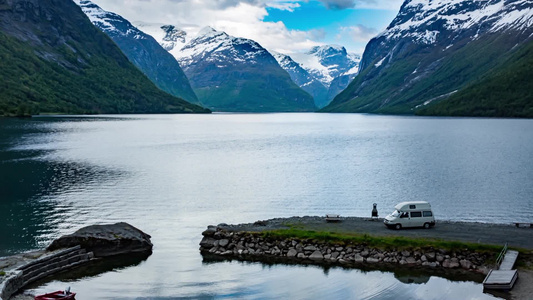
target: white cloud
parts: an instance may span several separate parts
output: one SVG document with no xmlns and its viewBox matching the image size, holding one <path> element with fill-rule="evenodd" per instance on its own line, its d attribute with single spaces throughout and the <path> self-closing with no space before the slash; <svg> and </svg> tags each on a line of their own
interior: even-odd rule
<svg viewBox="0 0 533 300">
<path fill-rule="evenodd" d="M 374 28 L 370 28 L 360 24 L 355 25 L 347 27 L 341 27 L 338 36 L 337 34 L 337 39 L 342 39 L 346 37 L 350 38 L 353 42 L 367 42 L 378 33 L 378 30 Z"/>
<path fill-rule="evenodd" d="M 329 9 L 334 9 L 338 10 L 339 9 L 359 8 L 374 9 L 383 9 L 388 10 L 395 9 L 399 9 L 404 0 L 318 0 L 321 2 Z"/>
<path fill-rule="evenodd" d="M 342 9 L 355 6 L 357 7 L 390 8 L 390 3 L 398 3 L 402 0 L 119 0 L 91 0 L 106 10 L 117 13 L 133 22 L 168 24 L 174 25 L 185 30 L 191 38 L 203 27 L 210 26 L 218 30 L 222 30 L 233 36 L 253 39 L 267 49 L 285 53 L 291 53 L 305 51 L 314 46 L 323 44 L 327 34 L 324 29 L 313 29 L 308 31 L 290 30 L 281 22 L 269 22 L 263 21 L 268 14 L 267 8 L 274 8 L 283 10 L 292 11 L 310 1 L 321 1 L 328 9 Z M 337 42 L 349 48 L 351 40 L 345 42 L 342 36 L 351 32 L 350 37 L 356 36 L 355 29 L 349 30 L 342 29 L 336 38 Z M 364 26 L 359 25 L 362 32 L 369 32 Z M 329 40 L 335 37 L 335 33 L 330 33 Z M 368 36 L 366 33 L 360 36 Z"/>
<path fill-rule="evenodd" d="M 299 1 L 275 0 L 220 0 L 216 1 L 210 0 L 125 0 L 121 1 L 111 0 L 92 0 L 106 10 L 118 13 L 127 19 L 133 22 L 141 21 L 147 23 L 158 23 L 174 25 L 187 31 L 190 36 L 194 36 L 203 26 L 210 26 L 218 30 L 222 30 L 233 36 L 253 39 L 261 44 L 265 48 L 281 52 L 292 52 L 303 51 L 321 43 L 316 41 L 324 38 L 325 33 L 318 30 L 304 31 L 290 30 L 281 22 L 263 22 L 268 13 L 266 8 L 270 7 L 291 11 L 300 6 Z"/>
<path fill-rule="evenodd" d="M 329 9 L 339 10 L 344 9 L 351 8 L 355 7 L 355 0 L 318 0 L 321 2 Z"/>
</svg>

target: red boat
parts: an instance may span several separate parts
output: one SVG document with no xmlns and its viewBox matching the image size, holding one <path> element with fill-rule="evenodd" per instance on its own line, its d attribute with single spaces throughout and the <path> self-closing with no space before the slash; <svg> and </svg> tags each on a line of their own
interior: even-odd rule
<svg viewBox="0 0 533 300">
<path fill-rule="evenodd" d="M 68 290 L 62 291 L 56 291 L 54 292 L 41 295 L 35 296 L 34 300 L 74 300 L 75 298 L 76 293 L 72 293 L 70 292 L 70 288 L 66 289 Z"/>
</svg>

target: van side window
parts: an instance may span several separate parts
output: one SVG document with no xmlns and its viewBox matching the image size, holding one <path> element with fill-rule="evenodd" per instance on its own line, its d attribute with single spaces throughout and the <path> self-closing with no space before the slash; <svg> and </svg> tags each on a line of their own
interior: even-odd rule
<svg viewBox="0 0 533 300">
<path fill-rule="evenodd" d="M 416 217 L 422 217 L 422 212 L 411 212 L 411 218 Z"/>
<path fill-rule="evenodd" d="M 432 217 L 432 212 L 430 211 L 424 211 L 423 214 L 424 217 Z"/>
<path fill-rule="evenodd" d="M 400 217 L 401 218 L 408 218 L 409 216 L 408 212 L 403 212 Z"/>
<path fill-rule="evenodd" d="M 416 209 L 416 205 L 409 205 L 409 208 L 412 209 Z"/>
</svg>

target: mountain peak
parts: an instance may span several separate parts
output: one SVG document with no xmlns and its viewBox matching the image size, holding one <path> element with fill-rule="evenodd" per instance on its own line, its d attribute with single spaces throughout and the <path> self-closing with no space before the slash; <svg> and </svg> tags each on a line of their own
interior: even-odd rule
<svg viewBox="0 0 533 300">
<path fill-rule="evenodd" d="M 401 39 L 407 36 L 420 44 L 434 44 L 440 39 L 448 39 L 448 33 L 467 31 L 474 31 L 473 38 L 486 32 L 494 32 L 507 29 L 526 30 L 533 25 L 533 11 L 530 0 L 495 0 L 487 1 L 465 0 L 434 1 L 406 0 L 399 13 L 385 31 L 381 33 L 378 37 L 384 36 L 388 39 Z"/>
<path fill-rule="evenodd" d="M 148 35 L 134 26 L 127 20 L 117 14 L 105 11 L 90 1 L 86 0 L 76 0 L 76 2 L 91 21 L 95 25 L 110 37 L 128 58 L 134 64 L 150 79 L 160 88 L 170 94 L 187 100 L 191 102 L 197 102 L 198 100 L 179 64 L 175 58 L 152 37 Z M 183 40 L 186 33 L 172 25 L 159 25 L 159 31 L 165 34 L 164 41 L 169 48 L 174 47 L 176 43 Z"/>
<path fill-rule="evenodd" d="M 205 26 L 207 27 L 202 28 L 197 35 L 198 37 L 203 36 L 214 36 L 223 35 L 228 36 L 225 32 L 221 31 L 218 31 L 210 26 Z"/>
<path fill-rule="evenodd" d="M 487 1 L 471 0 L 406 0 L 397 15 L 384 32 L 370 40 L 367 45 L 360 64 L 360 74 L 324 111 L 396 113 L 421 113 L 436 112 L 440 115 L 484 115 L 501 116 L 524 115 L 527 110 L 525 103 L 528 95 L 525 91 L 531 88 L 526 84 L 516 84 L 522 77 L 514 75 L 513 81 L 503 77 L 501 69 L 518 70 L 526 64 L 533 33 L 533 2 L 529 0 L 491 0 Z M 495 87 L 488 78 L 493 74 L 500 82 L 497 89 L 492 91 L 484 85 Z M 523 67 L 523 74 L 528 74 L 532 68 Z"/>
<path fill-rule="evenodd" d="M 160 27 L 165 33 L 165 35 L 162 40 L 168 42 L 175 42 L 180 41 L 178 42 L 184 43 L 186 42 L 186 38 L 187 33 L 179 28 L 177 28 L 173 25 L 164 25 Z"/>
<path fill-rule="evenodd" d="M 333 44 L 329 45 L 325 45 L 312 47 L 308 53 L 310 54 L 314 54 L 318 56 L 335 55 L 339 54 L 344 55 L 348 54 L 345 48 L 345 47 L 338 45 Z"/>
</svg>

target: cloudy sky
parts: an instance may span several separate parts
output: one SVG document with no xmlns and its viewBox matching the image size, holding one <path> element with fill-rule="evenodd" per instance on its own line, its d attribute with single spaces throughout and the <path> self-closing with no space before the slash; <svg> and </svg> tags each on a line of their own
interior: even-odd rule
<svg viewBox="0 0 533 300">
<path fill-rule="evenodd" d="M 184 29 L 192 37 L 204 26 L 210 26 L 218 30 L 222 30 L 233 36 L 249 38 L 255 40 L 268 49 L 288 54 L 306 51 L 312 46 L 326 44 L 337 44 L 345 46 L 349 52 L 362 54 L 367 41 L 386 28 L 398 12 L 403 0 L 92 0 L 106 10 L 117 13 L 134 23 L 138 21 L 149 23 L 171 24 Z"/>
</svg>

